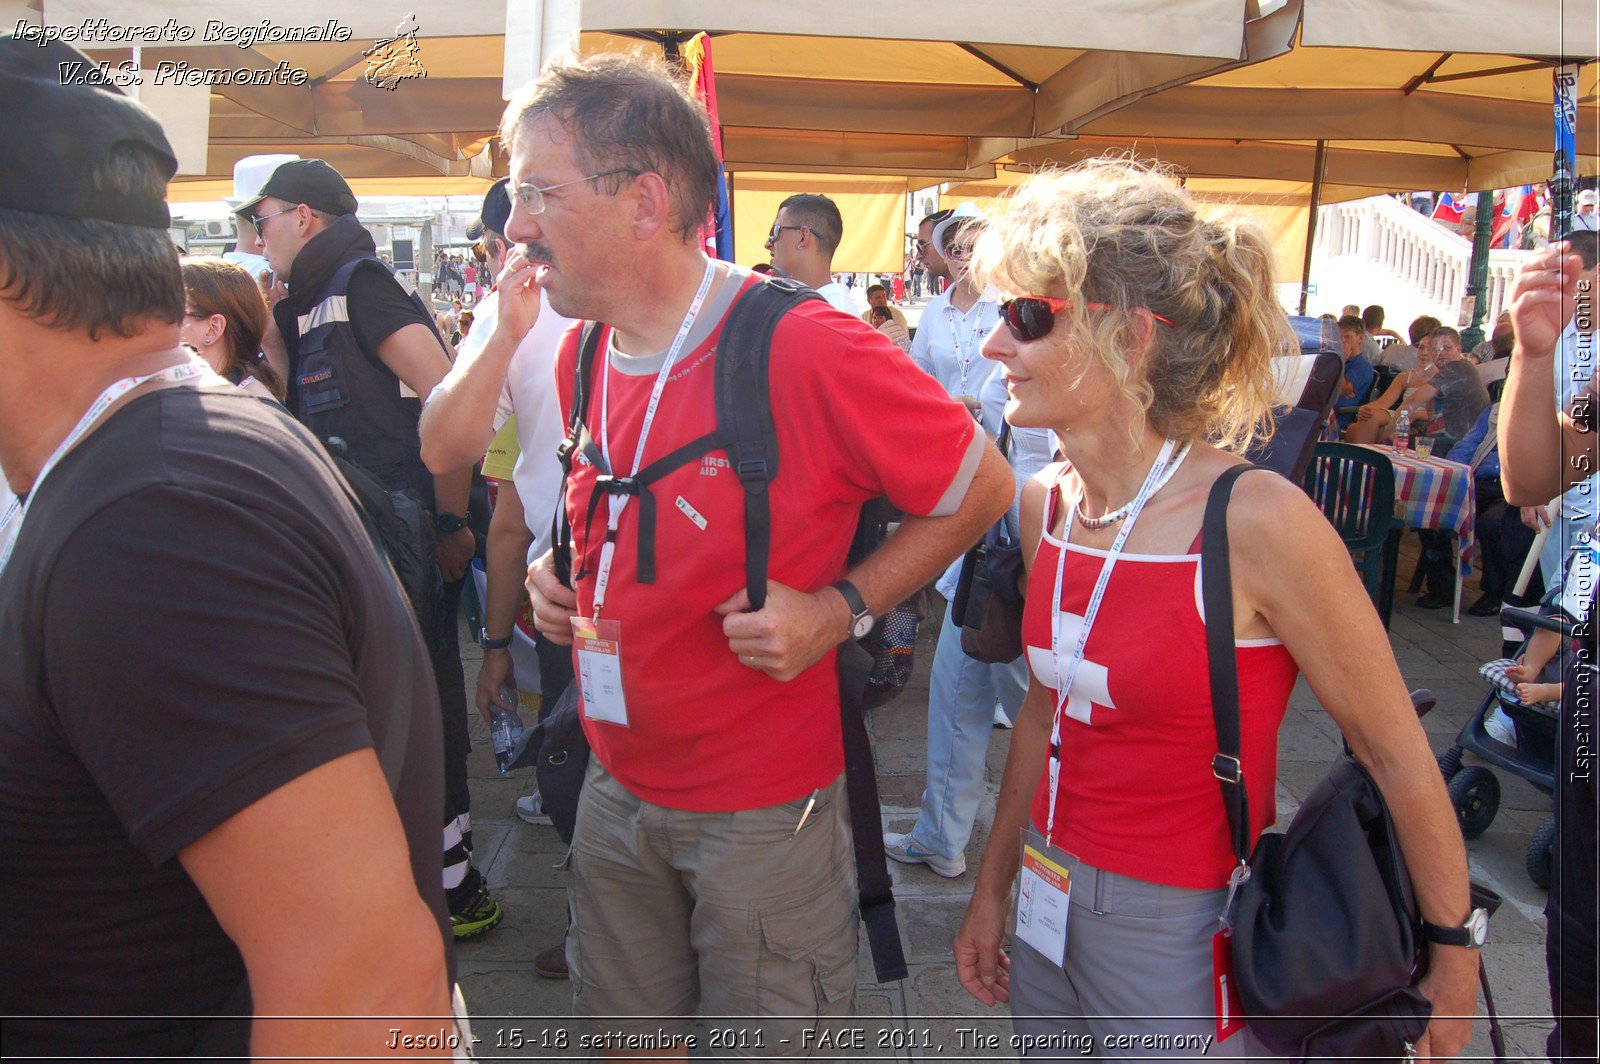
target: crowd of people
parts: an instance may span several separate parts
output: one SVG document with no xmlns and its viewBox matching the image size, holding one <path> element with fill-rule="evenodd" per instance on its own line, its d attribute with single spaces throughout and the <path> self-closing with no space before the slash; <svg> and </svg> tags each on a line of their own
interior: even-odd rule
<svg viewBox="0 0 1600 1064">
<path fill-rule="evenodd" d="M 997 808 L 953 953 L 962 986 L 984 1005 L 1006 1002 L 1031 1059 L 1065 1058 L 1061 1037 L 1159 1033 L 1178 1047 L 1217 1028 L 1213 941 L 1236 860 L 1213 769 L 1217 745 L 1200 597 L 1201 519 L 1212 487 L 1271 425 L 1272 359 L 1294 345 L 1274 288 L 1271 241 L 1253 223 L 1209 220 L 1158 170 L 1106 159 L 1030 179 L 992 216 L 965 205 L 920 220 L 917 251 L 941 287 L 912 334 L 879 284 L 862 315 L 831 269 L 845 223 L 827 196 L 785 199 L 767 235 L 770 269 L 803 295 L 770 323 L 762 471 L 727 459 L 724 329 L 778 284 L 702 251 L 719 169 L 705 112 L 667 67 L 616 54 L 555 62 L 509 101 L 499 131 L 510 171 L 483 199 L 472 257 L 493 286 L 446 322 L 381 261 L 344 177 L 315 158 L 282 162 L 237 209 L 241 240 L 271 274 L 172 252 L 165 198 L 176 156 L 151 113 L 110 85 L 61 85 L 70 46 L 0 43 L 0 89 L 15 106 L 11 165 L 0 166 L 0 463 L 13 496 L 0 514 L 0 625 L 14 641 L 0 664 L 0 1003 L 9 1054 L 339 1057 L 440 1049 L 440 1028 L 469 1041 L 468 1005 L 454 986 L 457 943 L 492 932 L 505 913 L 473 861 L 467 698 L 457 623 L 471 562 L 484 567 L 476 706 L 486 719 L 536 691 L 542 719 L 572 708 L 590 752 L 565 864 L 569 929 L 535 960 L 540 975 L 570 979 L 574 1014 L 606 1057 L 678 1055 L 698 1016 L 752 1018 L 741 1057 L 810 1054 L 809 1029 L 850 1026 L 859 980 L 858 835 L 845 757 L 846 647 L 930 584 L 947 602 L 931 669 L 926 784 L 915 825 L 880 840 L 889 859 L 963 877 L 994 726 L 1014 729 Z M 1262 470 L 1240 478 L 1227 519 L 1250 840 L 1274 822 L 1278 727 L 1303 674 L 1390 807 L 1423 922 L 1420 992 L 1434 1010 L 1416 1057 L 1450 1060 L 1471 1036 L 1480 947 L 1461 834 L 1386 636 L 1336 533 L 1298 486 Z M 1385 439 L 1392 403 L 1477 455 L 1494 439 L 1504 507 L 1533 505 L 1585 479 L 1594 462 L 1593 383 L 1563 381 L 1591 342 L 1594 241 L 1573 237 L 1537 256 L 1515 284 L 1504 398 L 1492 409 L 1453 329 L 1412 329 L 1417 363 L 1371 400 L 1380 313 L 1340 318 L 1350 388 L 1338 416 L 1347 432 Z M 1550 915 L 1553 1058 L 1595 1054 L 1595 781 L 1582 743 L 1566 742 Z M 1019 545 L 1022 654 L 996 665 L 964 650 L 953 607 L 967 549 L 981 538 Z M 1071 875 L 1059 932 L 1007 927 L 1020 866 L 1034 859 Z M 1567 656 L 1562 713 L 1593 712 L 1592 640 Z M 864 505 L 883 498 L 897 511 L 895 529 L 865 556 L 851 551 Z M 491 494 L 476 467 L 493 443 L 517 455 Z M 553 792 L 517 802 L 523 820 L 551 823 Z M 1208 1055 L 1265 1056 L 1248 1028 Z M 539 676 L 512 657 L 525 615 Z"/>
</svg>

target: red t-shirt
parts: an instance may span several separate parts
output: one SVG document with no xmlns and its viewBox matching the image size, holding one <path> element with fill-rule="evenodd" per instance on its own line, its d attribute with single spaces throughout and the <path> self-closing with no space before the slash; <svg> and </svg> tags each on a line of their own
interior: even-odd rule
<svg viewBox="0 0 1600 1064">
<path fill-rule="evenodd" d="M 744 588 L 744 491 L 724 452 L 718 450 L 656 481 L 655 583 L 637 582 L 638 502 L 632 499 L 623 513 L 602 617 L 620 622 L 622 671 L 629 726 L 584 720 L 595 755 L 630 792 L 657 805 L 696 811 L 730 811 L 790 802 L 834 780 L 843 769 L 835 654 L 830 654 L 790 683 L 780 683 L 738 661 L 713 609 Z M 771 486 L 772 533 L 769 579 L 809 593 L 841 577 L 861 504 L 883 494 L 906 513 L 929 515 L 959 483 L 976 428 L 972 417 L 879 332 L 821 302 L 807 302 L 783 318 L 772 341 L 770 391 L 778 441 L 779 472 Z M 704 342 L 679 357 L 662 395 L 642 462 L 643 466 L 715 429 L 713 363 L 720 322 Z M 597 471 L 579 460 L 570 477 L 566 511 L 574 529 L 574 571 L 588 574 L 577 583 L 580 615 L 590 614 L 608 503 L 602 497 L 589 535 L 584 528 Z M 635 376 L 608 370 L 610 454 L 622 472 L 629 472 L 655 373 Z M 563 420 L 569 418 L 579 328 L 566 335 L 555 370 Z M 591 380 L 587 426 L 598 434 L 600 380 L 609 338 L 603 329 Z"/>
<path fill-rule="evenodd" d="M 1210 690 L 1199 553 L 1153 556 L 1123 552 L 1115 566 L 1073 683 L 1073 698 L 1061 729 L 1061 765 L 1053 843 L 1096 867 L 1150 882 L 1196 890 L 1223 886 L 1235 864 L 1219 785 L 1210 766 L 1218 747 Z M 1277 736 L 1299 668 L 1279 640 L 1237 641 L 1241 726 L 1241 762 L 1249 800 L 1252 840 L 1274 822 Z M 1058 678 L 1051 646 L 1052 601 L 1060 540 L 1043 535 L 1030 575 L 1022 632 L 1031 669 L 1055 701 Z M 1060 648 L 1064 656 L 1071 653 L 1107 552 L 1068 544 L 1062 583 Z M 1047 828 L 1048 766 L 1032 803 L 1032 821 L 1042 835 Z M 1053 490 L 1045 527 L 1049 529 L 1059 492 Z"/>
</svg>

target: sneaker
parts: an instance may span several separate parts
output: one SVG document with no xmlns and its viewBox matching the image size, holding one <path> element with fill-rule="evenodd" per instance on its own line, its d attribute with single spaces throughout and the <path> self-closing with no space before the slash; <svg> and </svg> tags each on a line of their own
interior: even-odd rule
<svg viewBox="0 0 1600 1064">
<path fill-rule="evenodd" d="M 518 799 L 515 804 L 516 813 L 519 819 L 530 824 L 552 825 L 552 820 L 549 814 L 544 810 L 540 793 L 536 790 L 530 794 Z"/>
<path fill-rule="evenodd" d="M 542 978 L 554 980 L 566 980 L 570 978 L 565 952 L 565 941 L 540 952 L 534 958 L 533 966 L 536 974 Z"/>
<path fill-rule="evenodd" d="M 1502 708 L 1497 703 L 1483 719 L 1483 726 L 1486 733 L 1497 742 L 1513 748 L 1518 746 L 1516 730 L 1514 724 Z"/>
<path fill-rule="evenodd" d="M 955 878 L 963 875 L 967 869 L 964 853 L 952 858 L 945 857 L 924 849 L 912 840 L 910 833 L 886 833 L 884 837 L 885 853 L 890 859 L 907 864 L 925 864 L 938 875 L 948 878 Z"/>
<path fill-rule="evenodd" d="M 498 903 L 481 884 L 462 906 L 451 913 L 451 921 L 454 938 L 457 942 L 473 939 L 493 929 L 502 919 L 503 911 Z"/>
<path fill-rule="evenodd" d="M 997 702 L 995 705 L 993 720 L 994 727 L 1009 730 L 1013 728 L 1014 723 L 1006 714 L 1001 704 Z"/>
<path fill-rule="evenodd" d="M 1416 601 L 1416 606 L 1421 609 L 1428 610 L 1440 609 L 1452 604 L 1452 598 L 1442 595 L 1430 594 L 1421 595 Z"/>
</svg>

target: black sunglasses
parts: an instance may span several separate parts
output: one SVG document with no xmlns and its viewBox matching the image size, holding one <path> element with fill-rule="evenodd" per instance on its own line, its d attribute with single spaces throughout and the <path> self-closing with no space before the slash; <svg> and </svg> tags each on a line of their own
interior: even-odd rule
<svg viewBox="0 0 1600 1064">
<path fill-rule="evenodd" d="M 1021 296 L 1002 302 L 999 306 L 1001 318 L 1019 342 L 1028 342 L 1042 338 L 1052 331 L 1056 315 L 1072 305 L 1071 301 L 1049 297 Z M 1096 311 L 1110 311 L 1114 309 L 1111 305 L 1098 302 L 1084 302 L 1085 309 Z M 1152 312 L 1151 316 L 1157 321 L 1170 327 L 1175 327 L 1172 321 L 1161 315 Z"/>
</svg>

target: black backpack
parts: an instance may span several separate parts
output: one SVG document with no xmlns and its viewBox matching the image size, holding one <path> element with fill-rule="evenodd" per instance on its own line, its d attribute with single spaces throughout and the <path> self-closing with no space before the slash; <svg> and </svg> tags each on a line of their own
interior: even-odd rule
<svg viewBox="0 0 1600 1064">
<path fill-rule="evenodd" d="M 434 629 L 442 594 L 442 577 L 437 566 L 432 511 L 414 489 L 389 490 L 363 466 L 347 457 L 344 441 L 337 436 L 324 441 L 326 449 L 348 488 L 371 538 L 393 568 L 425 638 Z"/>
<path fill-rule="evenodd" d="M 823 298 L 798 281 L 777 277 L 755 284 L 737 299 L 722 328 L 714 366 L 717 429 L 644 466 L 634 478 L 614 477 L 582 420 L 588 404 L 590 371 L 598 350 L 600 327 L 592 321 L 582 326 L 567 436 L 557 453 L 567 475 L 578 451 L 600 472 L 598 489 L 591 498 L 587 520 L 592 521 L 602 494 L 618 492 L 637 496 L 639 515 L 638 571 L 640 583 L 655 581 L 654 533 L 656 507 L 649 485 L 683 465 L 719 449 L 726 453 L 745 493 L 746 584 L 753 611 L 764 606 L 772 531 L 769 486 L 778 473 L 779 457 L 769 395 L 769 361 L 772 336 L 780 319 L 803 301 Z M 907 976 L 883 846 L 880 808 L 865 711 L 891 699 L 909 679 L 918 613 L 911 605 L 890 610 L 864 639 L 842 643 L 838 655 L 846 777 L 855 847 L 861 917 L 868 934 L 878 981 L 887 982 Z M 865 503 L 849 552 L 851 566 L 881 545 L 898 513 L 883 498 Z M 557 577 L 571 586 L 571 529 L 566 519 L 565 478 L 554 518 L 554 558 Z"/>
</svg>

